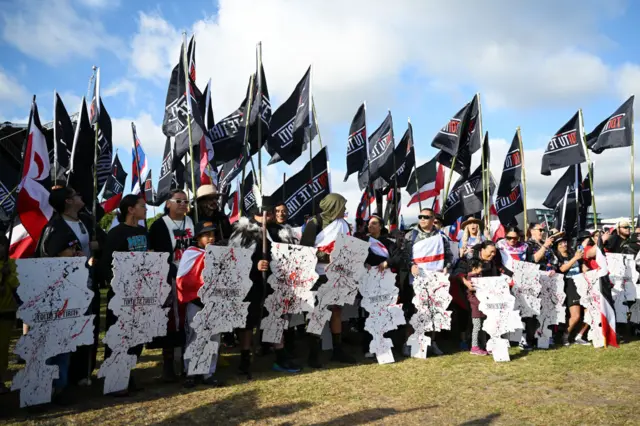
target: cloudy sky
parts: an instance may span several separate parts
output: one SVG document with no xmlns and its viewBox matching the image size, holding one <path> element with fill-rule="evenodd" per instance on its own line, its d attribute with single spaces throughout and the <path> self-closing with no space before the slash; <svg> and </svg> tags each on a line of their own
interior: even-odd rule
<svg viewBox="0 0 640 426">
<path fill-rule="evenodd" d="M 165 139 L 160 130 L 170 69 L 177 63 L 182 31 L 196 35 L 197 85 L 203 88 L 211 77 L 214 112 L 218 119 L 228 115 L 243 100 L 249 75 L 255 68 L 255 45 L 262 40 L 264 66 L 274 110 L 288 96 L 309 65 L 313 64 L 313 90 L 323 143 L 329 147 L 333 189 L 349 198 L 348 210 L 354 212 L 360 197 L 355 176 L 343 184 L 348 124 L 362 101 L 366 101 L 369 133 L 377 127 L 390 108 L 397 140 L 404 133 L 409 116 L 413 125 L 419 165 L 436 155 L 430 144 L 436 132 L 477 92 L 481 93 L 484 129 L 490 131 L 493 175 L 499 180 L 504 156 L 517 126 L 522 126 L 530 207 L 539 206 L 563 170 L 555 171 L 551 177 L 540 176 L 540 162 L 546 141 L 579 109 L 583 108 L 587 132 L 616 109 L 630 94 L 640 92 L 640 48 L 637 42 L 640 4 L 623 0 L 540 0 L 536 2 L 449 0 L 399 0 L 392 2 L 377 0 L 263 0 L 124 1 L 113 0 L 0 0 L 0 121 L 26 122 L 31 94 L 36 94 L 42 121 L 51 120 L 53 91 L 57 89 L 70 112 L 77 110 L 82 96 L 86 94 L 92 65 L 100 66 L 103 100 L 114 122 L 114 144 L 124 165 L 130 164 L 131 140 L 130 122 L 135 121 L 140 139 L 157 177 Z M 630 205 L 630 150 L 620 149 L 595 156 L 595 184 L 599 214 L 606 216 L 629 215 Z M 281 184 L 283 171 L 289 175 L 301 169 L 308 156 L 289 167 L 273 166 L 265 169 L 265 193 Z M 404 217 L 415 217 L 415 208 L 403 209 Z"/>
</svg>

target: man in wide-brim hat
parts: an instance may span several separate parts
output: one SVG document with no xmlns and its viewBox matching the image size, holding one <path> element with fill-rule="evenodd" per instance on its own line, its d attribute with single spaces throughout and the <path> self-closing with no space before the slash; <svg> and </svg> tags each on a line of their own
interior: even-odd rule
<svg viewBox="0 0 640 426">
<path fill-rule="evenodd" d="M 224 244 L 231 234 L 232 230 L 229 218 L 219 209 L 220 197 L 222 196 L 214 185 L 201 185 L 196 192 L 196 200 L 198 212 L 198 222 L 209 221 L 214 223 L 216 227 L 216 244 Z M 192 210 L 190 213 L 195 222 L 194 212 Z"/>
</svg>

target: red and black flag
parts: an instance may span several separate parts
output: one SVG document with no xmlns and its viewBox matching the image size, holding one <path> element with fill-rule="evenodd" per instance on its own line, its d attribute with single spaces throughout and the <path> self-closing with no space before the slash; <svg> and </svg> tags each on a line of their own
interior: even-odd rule
<svg viewBox="0 0 640 426">
<path fill-rule="evenodd" d="M 543 203 L 545 207 L 554 209 L 554 227 L 565 232 L 570 236 L 576 236 L 581 227 L 578 223 L 580 205 L 582 202 L 582 195 L 580 187 L 582 179 L 581 167 L 578 163 L 569 167 L 563 175 L 554 186 Z"/>
<path fill-rule="evenodd" d="M 363 165 L 363 169 L 359 172 L 358 177 L 359 185 L 361 190 L 377 179 L 381 178 L 388 182 L 395 171 L 393 168 L 393 158 L 394 144 L 393 125 L 391 112 L 388 112 L 387 116 L 380 126 L 373 132 L 369 138 L 368 155 L 369 161 Z"/>
<path fill-rule="evenodd" d="M 347 169 L 344 181 L 345 183 L 351 174 L 362 170 L 367 162 L 367 142 L 366 119 L 366 108 L 364 102 L 358 109 L 352 121 L 349 131 L 349 136 L 347 142 L 347 156 L 346 160 L 347 164 Z"/>
<path fill-rule="evenodd" d="M 581 163 L 586 161 L 585 153 L 582 142 L 583 134 L 582 135 L 581 115 L 579 111 L 560 129 L 556 133 L 548 143 L 542 158 L 541 174 L 547 176 L 551 175 L 551 171 Z"/>
<path fill-rule="evenodd" d="M 420 166 L 410 175 L 406 189 L 411 198 L 407 206 L 424 201 L 431 198 L 439 196 L 440 192 L 444 189 L 444 171 L 441 165 L 437 164 L 437 158 L 433 158 L 432 160 Z M 416 176 L 415 172 L 417 172 L 417 180 Z"/>
<path fill-rule="evenodd" d="M 370 207 L 376 200 L 375 194 L 370 186 L 367 186 L 364 191 L 359 204 L 356 211 L 356 218 L 366 221 L 368 220 L 370 216 L 369 212 L 371 207 Z"/>
<path fill-rule="evenodd" d="M 400 190 L 396 191 L 394 188 L 390 188 L 389 192 L 387 194 L 385 211 L 383 221 L 389 225 L 389 230 L 392 231 L 398 228 L 399 222 L 399 215 L 401 208 Z"/>
<path fill-rule="evenodd" d="M 315 211 L 320 212 L 319 204 L 322 199 L 331 192 L 327 161 L 327 148 L 323 147 L 313 158 L 310 164 L 308 162 L 302 170 L 288 179 L 284 184 L 284 191 L 282 186 L 271 194 L 271 200 L 275 202 L 284 202 L 289 212 L 289 219 L 291 223 L 299 226 L 303 224 L 305 216 L 312 214 L 315 204 Z M 313 171 L 313 179 L 310 179 L 311 171 Z M 283 193 L 286 194 L 286 199 L 283 199 Z"/>
<path fill-rule="evenodd" d="M 73 146 L 74 130 L 70 117 L 58 93 L 55 93 L 54 106 L 54 117 L 53 122 L 54 136 L 52 140 L 53 156 L 51 156 L 51 148 L 50 150 L 51 164 L 56 170 L 58 176 L 54 176 L 55 180 L 65 180 L 65 176 L 70 166 L 71 151 Z"/>
<path fill-rule="evenodd" d="M 519 187 L 521 180 L 521 167 L 522 169 L 520 146 L 518 135 L 516 132 L 513 139 L 512 143 L 505 158 L 503 166 L 503 170 L 497 192 L 497 197 L 505 197 L 510 195 L 515 188 Z"/>
<path fill-rule="evenodd" d="M 515 217 L 524 211 L 524 206 L 522 192 L 522 186 L 518 185 L 517 187 L 513 188 L 509 194 L 505 196 L 496 196 L 495 209 L 501 224 L 507 226 L 517 224 Z"/>
<path fill-rule="evenodd" d="M 144 182 L 144 199 L 148 205 L 156 206 L 156 196 L 152 180 L 152 170 L 150 169 L 148 173 Z"/>
<path fill-rule="evenodd" d="M 633 111 L 634 97 L 633 95 L 610 116 L 599 124 L 591 133 L 586 136 L 587 145 L 594 153 L 599 154 L 607 149 L 625 147 L 631 146 L 633 142 L 633 129 L 634 113 Z"/>
<path fill-rule="evenodd" d="M 111 212 L 118 208 L 120 202 L 123 196 L 126 179 L 128 175 L 122 166 L 116 153 L 114 158 L 111 170 L 111 173 L 106 182 L 102 196 L 104 201 L 100 204 L 106 213 Z"/>
<path fill-rule="evenodd" d="M 70 161 L 70 168 L 67 181 L 67 185 L 73 188 L 81 196 L 83 201 L 87 207 L 92 206 L 94 195 L 93 175 L 94 159 L 95 133 L 91 124 L 84 97 L 81 103 L 81 107 L 76 125 L 72 150 Z"/>
<path fill-rule="evenodd" d="M 89 114 L 91 124 L 98 133 L 98 157 L 96 174 L 97 178 L 97 189 L 99 193 L 110 174 L 113 150 L 112 143 L 112 123 L 110 117 L 103 104 L 100 95 L 100 69 L 98 67 L 94 83 L 93 94 Z"/>
<path fill-rule="evenodd" d="M 479 126 L 480 114 L 480 108 L 478 95 L 475 95 L 471 102 L 465 105 L 443 128 L 436 136 L 432 142 L 431 146 L 441 150 L 438 156 L 438 162 L 448 168 L 452 168 L 465 178 L 470 173 L 471 155 L 480 149 L 482 142 Z M 455 165 L 453 160 L 455 156 Z"/>
<path fill-rule="evenodd" d="M 317 134 L 315 122 L 312 118 L 311 105 L 312 100 L 310 90 L 311 66 L 307 71 L 290 96 L 273 114 L 270 127 L 271 134 L 265 147 L 271 156 L 270 165 L 282 161 L 291 164 L 298 158 Z"/>
<path fill-rule="evenodd" d="M 456 182 L 444 203 L 442 211 L 444 225 L 449 225 L 453 223 L 460 217 L 474 215 L 481 212 L 484 206 L 482 183 L 482 169 L 480 165 L 466 180 L 463 176 Z M 495 189 L 494 179 L 490 179 L 489 186 L 489 196 L 491 197 Z"/>
<path fill-rule="evenodd" d="M 244 162 L 244 154 L 240 154 L 240 155 L 237 159 L 228 161 L 223 164 L 218 174 L 218 190 L 223 193 L 229 188 L 230 189 L 232 183 L 235 178 L 241 173 Z"/>
</svg>

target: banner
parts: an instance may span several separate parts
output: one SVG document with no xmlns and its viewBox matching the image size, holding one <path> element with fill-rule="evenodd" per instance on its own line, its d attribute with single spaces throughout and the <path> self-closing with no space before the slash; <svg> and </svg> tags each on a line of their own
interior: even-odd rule
<svg viewBox="0 0 640 426">
<path fill-rule="evenodd" d="M 535 333 L 537 341 L 537 347 L 541 349 L 548 349 L 553 333 L 553 327 L 561 323 L 565 323 L 566 313 L 565 301 L 566 297 L 564 289 L 564 275 L 557 273 L 551 276 L 543 272 L 538 271 L 541 285 L 540 297 L 541 303 L 540 313 L 537 317 L 538 327 Z"/>
</svg>

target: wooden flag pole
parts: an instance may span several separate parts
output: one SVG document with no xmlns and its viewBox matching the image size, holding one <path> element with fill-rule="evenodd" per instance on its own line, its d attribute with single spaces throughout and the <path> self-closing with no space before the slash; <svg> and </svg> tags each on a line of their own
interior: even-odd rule
<svg viewBox="0 0 640 426">
<path fill-rule="evenodd" d="M 286 173 L 283 173 L 283 180 L 282 191 L 283 203 L 286 203 L 286 186 L 285 188 L 286 182 Z"/>
<path fill-rule="evenodd" d="M 191 122 L 191 113 L 188 107 L 187 109 L 187 121 L 189 145 L 190 169 L 190 174 L 191 172 L 193 198 L 195 223 L 199 222 L 198 208 L 197 204 L 196 193 L 195 168 L 194 162 L 192 133 Z M 182 32 L 183 40 L 183 58 L 183 71 L 185 75 L 185 96 L 190 96 L 190 86 L 189 67 L 187 53 L 188 46 L 187 43 L 186 32 Z M 189 98 L 186 102 L 190 102 Z M 140 175 L 138 179 L 141 179 Z"/>
<path fill-rule="evenodd" d="M 57 134 L 56 130 L 57 126 L 57 110 L 56 106 L 57 92 L 54 88 L 53 103 L 53 135 L 54 157 L 53 165 L 54 169 L 54 186 L 57 186 L 58 164 L 58 153 Z M 0 205 L 4 202 L 3 201 Z"/>
<path fill-rule="evenodd" d="M 415 155 L 415 143 L 414 146 L 414 170 L 413 174 L 415 179 L 416 188 L 416 192 L 418 197 L 418 202 L 420 211 L 422 211 L 422 205 L 420 197 L 420 192 L 419 181 L 417 173 L 417 159 Z M 411 140 L 413 144 L 413 139 L 412 126 L 411 128 Z M 411 125 L 410 117 L 408 117 L 408 124 Z M 434 198 L 437 200 L 437 197 Z M 435 201 L 434 199 L 434 203 L 435 205 Z"/>
<path fill-rule="evenodd" d="M 262 100 L 262 44 L 259 42 L 256 49 L 256 75 L 257 80 L 258 78 L 257 86 L 260 91 L 261 92 L 257 94 L 259 98 L 258 101 L 257 133 L 258 139 L 258 168 L 259 174 L 258 179 L 260 192 L 262 195 L 262 153 L 261 155 L 262 147 L 262 119 L 260 111 Z M 247 116 L 251 115 L 251 109 L 248 109 Z"/>
<path fill-rule="evenodd" d="M 253 95 L 253 91 L 255 76 L 251 74 L 249 84 L 249 91 L 247 107 L 245 109 L 245 131 L 243 139 L 243 150 L 242 169 L 242 173 L 240 189 L 240 193 L 239 212 L 242 217 L 242 207 L 244 200 L 244 183 L 245 179 L 246 159 L 247 155 L 250 155 L 250 150 L 248 146 L 249 131 L 250 117 L 250 113 L 252 105 Z M 251 163 L 253 168 L 253 162 L 251 158 Z M 254 177 L 255 175 L 255 169 L 254 171 Z"/>
<path fill-rule="evenodd" d="M 516 130 L 519 144 L 519 150 L 521 166 L 521 171 L 522 183 L 521 187 L 522 191 L 521 196 L 523 197 L 524 217 L 524 231 L 525 237 L 527 234 L 528 223 L 527 210 L 527 204 L 526 175 L 524 161 L 524 157 L 523 144 L 521 134 L 521 128 L 518 126 Z"/>
<path fill-rule="evenodd" d="M 390 131 L 392 136 L 391 140 L 392 144 L 392 164 L 394 171 L 394 189 L 393 187 L 394 195 L 393 193 L 394 199 L 394 208 L 396 213 L 395 218 L 397 228 L 399 225 L 398 194 L 397 175 L 396 163 L 395 158 L 395 140 L 393 132 L 393 125 L 391 125 Z M 391 115 L 390 109 L 388 109 L 388 114 Z"/>
<path fill-rule="evenodd" d="M 483 175 L 483 194 L 484 203 L 483 208 L 485 229 L 490 229 L 490 215 L 489 217 L 490 206 L 487 204 L 490 202 L 490 198 L 489 194 L 490 190 L 490 183 L 488 179 L 489 168 L 489 164 L 484 164 L 489 160 L 484 160 L 484 135 L 482 123 L 482 117 L 481 96 L 480 92 L 476 93 L 478 105 L 478 118 L 477 122 L 478 127 L 476 130 L 479 134 L 482 139 L 482 144 L 481 148 L 483 152 L 482 151 Z"/>
<path fill-rule="evenodd" d="M 370 163 L 369 155 L 368 134 L 365 138 L 365 146 L 367 161 L 368 185 L 367 183 L 368 188 L 368 192 L 367 197 L 371 195 L 375 197 L 375 193 L 373 187 L 373 182 L 371 182 Z M 369 219 L 372 216 L 370 199 L 367 199 L 368 206 Z M 362 103 L 364 104 L 365 124 L 365 129 L 367 128 L 366 125 L 366 100 Z"/>
<path fill-rule="evenodd" d="M 96 216 L 97 206 L 96 207 L 98 193 L 97 182 L 97 167 L 98 157 L 99 135 L 99 117 L 97 117 L 94 130 L 94 147 L 93 170 L 93 186 L 92 209 L 92 216 L 94 232 L 94 242 L 97 237 L 97 229 L 98 225 Z M 96 97 L 96 114 L 100 109 L 99 88 L 94 94 Z M 100 70 L 95 66 L 93 66 L 93 72 L 95 76 Z M 99 74 L 98 75 L 97 83 L 99 86 Z M 55 145 L 55 139 L 54 141 L 54 147 Z"/>
<path fill-rule="evenodd" d="M 630 178 L 631 200 L 631 210 L 630 223 L 633 225 L 635 222 L 635 173 L 634 166 L 635 156 L 634 147 L 635 143 L 634 130 L 634 115 L 632 112 L 631 123 L 631 144 L 630 151 L 631 155 L 630 162 L 630 170 L 631 174 Z M 636 227 L 640 226 L 640 223 L 636 223 L 635 226 Z"/>
<path fill-rule="evenodd" d="M 588 147 L 586 143 L 586 136 L 584 130 L 583 112 L 581 108 L 579 111 L 579 117 L 581 128 L 582 134 L 581 139 L 584 145 L 584 149 L 586 154 L 587 160 L 587 165 L 589 180 L 590 188 L 592 199 L 592 205 L 594 216 L 594 229 L 598 229 L 597 211 L 595 195 L 593 182 L 593 178 L 591 170 L 591 162 Z"/>
</svg>

